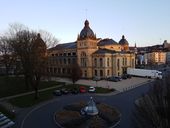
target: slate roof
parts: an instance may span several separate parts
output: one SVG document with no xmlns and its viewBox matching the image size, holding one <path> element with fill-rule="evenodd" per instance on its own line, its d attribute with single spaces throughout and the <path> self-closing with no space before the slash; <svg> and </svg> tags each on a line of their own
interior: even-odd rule
<svg viewBox="0 0 170 128">
<path fill-rule="evenodd" d="M 99 49 L 92 54 L 104 54 L 108 53 L 111 54 L 118 53 L 116 51 L 107 49 Z"/>
<path fill-rule="evenodd" d="M 107 39 L 104 39 L 98 42 L 98 46 L 111 45 L 117 45 L 118 43 L 112 39 L 105 38 Z"/>
<path fill-rule="evenodd" d="M 119 51 L 111 50 L 103 48 L 99 48 L 98 50 L 93 53 L 94 54 L 107 54 L 105 53 L 112 54 L 118 53 L 122 54 L 132 53 L 134 52 L 129 51 Z"/>
<path fill-rule="evenodd" d="M 76 42 L 69 42 L 71 43 L 67 43 L 59 44 L 54 47 L 48 50 L 54 50 L 67 49 L 75 49 L 77 46 Z"/>
<path fill-rule="evenodd" d="M 94 39 L 92 38 L 96 38 L 96 37 L 93 31 L 89 26 L 89 22 L 87 19 L 84 24 L 85 25 L 83 29 L 81 30 L 80 35 L 80 39 L 90 38 Z"/>
</svg>

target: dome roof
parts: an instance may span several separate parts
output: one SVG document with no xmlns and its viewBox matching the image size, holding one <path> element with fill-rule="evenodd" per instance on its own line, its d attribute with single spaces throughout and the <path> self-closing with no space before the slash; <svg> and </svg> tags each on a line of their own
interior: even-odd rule
<svg viewBox="0 0 170 128">
<path fill-rule="evenodd" d="M 127 40 L 126 40 L 124 35 L 123 35 L 121 40 L 119 42 L 120 45 L 124 45 L 127 44 L 128 45 L 129 44 Z"/>
<path fill-rule="evenodd" d="M 96 37 L 92 30 L 89 26 L 89 22 L 87 19 L 84 24 L 85 25 L 83 29 L 81 30 L 80 34 L 79 39 L 83 39 L 88 38 L 95 39 Z"/>
</svg>

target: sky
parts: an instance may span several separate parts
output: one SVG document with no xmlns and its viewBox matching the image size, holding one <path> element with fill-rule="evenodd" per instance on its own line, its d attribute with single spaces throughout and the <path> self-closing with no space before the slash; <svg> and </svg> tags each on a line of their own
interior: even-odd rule
<svg viewBox="0 0 170 128">
<path fill-rule="evenodd" d="M 60 40 L 60 43 L 66 43 L 76 41 L 78 35 L 84 27 L 84 22 L 86 19 L 89 21 L 91 29 L 96 33 L 97 38 L 111 38 L 118 42 L 122 37 L 123 34 L 128 41 L 130 46 L 134 46 L 136 42 L 137 47 L 154 45 L 158 44 L 162 44 L 164 40 L 170 41 L 170 0 L 0 0 L 0 34 L 7 30 L 10 24 L 15 23 L 20 23 L 25 25 L 32 29 L 37 30 L 42 29 L 47 31 L 53 34 L 56 38 Z"/>
</svg>

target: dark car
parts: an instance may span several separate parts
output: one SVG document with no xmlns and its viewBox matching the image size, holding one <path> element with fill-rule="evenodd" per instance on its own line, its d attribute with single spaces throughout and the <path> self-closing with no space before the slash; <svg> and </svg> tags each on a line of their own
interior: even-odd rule
<svg viewBox="0 0 170 128">
<path fill-rule="evenodd" d="M 117 78 L 112 76 L 112 77 L 107 78 L 108 81 L 118 82 L 120 80 Z"/>
<path fill-rule="evenodd" d="M 123 79 L 131 78 L 131 75 L 127 74 L 123 74 L 122 76 L 122 80 Z"/>
<path fill-rule="evenodd" d="M 115 79 L 119 79 L 117 80 L 120 81 L 123 79 L 119 76 L 115 76 Z"/>
<path fill-rule="evenodd" d="M 123 74 L 121 77 L 123 78 L 121 79 L 127 79 L 128 78 L 127 74 Z"/>
<path fill-rule="evenodd" d="M 74 88 L 69 91 L 73 94 L 78 94 L 79 92 L 77 88 Z"/>
<path fill-rule="evenodd" d="M 132 76 L 129 74 L 127 74 L 127 78 L 131 78 Z"/>
<path fill-rule="evenodd" d="M 56 90 L 52 93 L 57 96 L 61 96 L 62 94 L 61 90 Z"/>
<path fill-rule="evenodd" d="M 62 94 L 68 94 L 70 92 L 64 88 L 62 88 L 61 91 Z"/>
<path fill-rule="evenodd" d="M 96 76 L 93 78 L 93 81 L 100 81 L 102 79 L 100 77 Z"/>
</svg>

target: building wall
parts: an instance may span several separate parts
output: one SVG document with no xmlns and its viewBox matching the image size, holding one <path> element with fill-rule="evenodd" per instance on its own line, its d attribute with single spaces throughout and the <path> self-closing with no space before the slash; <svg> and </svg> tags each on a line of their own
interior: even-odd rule
<svg viewBox="0 0 170 128">
<path fill-rule="evenodd" d="M 166 62 L 166 53 L 161 51 L 157 52 L 147 53 L 145 53 L 145 58 L 147 58 L 148 62 L 148 64 L 165 64 Z"/>
<path fill-rule="evenodd" d="M 94 54 L 93 57 L 93 76 L 98 76 L 102 78 L 104 78 L 112 76 L 120 76 L 125 73 L 126 73 L 128 67 L 136 68 L 135 67 L 135 54 L 123 53 L 124 54 L 116 53 L 114 54 Z"/>
<path fill-rule="evenodd" d="M 82 77 L 85 78 L 91 78 L 93 77 L 92 70 L 93 65 L 92 64 L 92 54 L 98 49 L 97 44 L 98 40 L 96 39 L 87 39 L 89 38 L 82 40 L 77 40 L 77 61 L 80 66 L 80 67 L 82 70 Z"/>
<path fill-rule="evenodd" d="M 50 51 L 48 53 L 48 67 L 47 71 L 50 72 L 50 75 L 55 76 L 68 76 L 71 72 L 71 65 L 74 64 L 77 60 L 77 56 L 76 49 L 66 49 L 62 50 L 58 50 Z"/>
</svg>

